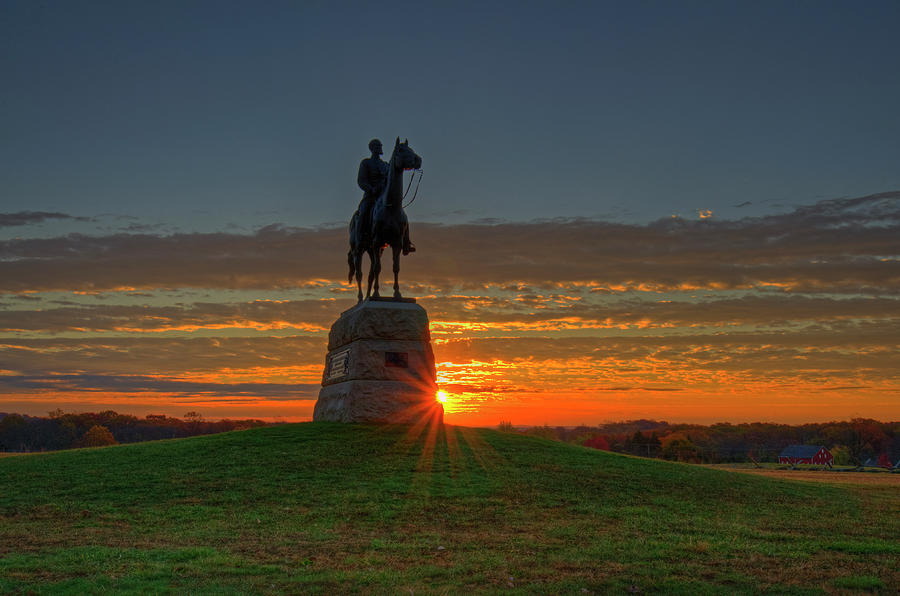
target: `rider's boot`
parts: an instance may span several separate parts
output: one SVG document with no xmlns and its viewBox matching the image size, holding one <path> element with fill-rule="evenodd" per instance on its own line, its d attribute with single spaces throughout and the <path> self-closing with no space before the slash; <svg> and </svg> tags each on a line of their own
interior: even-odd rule
<svg viewBox="0 0 900 596">
<path fill-rule="evenodd" d="M 405 234 L 404 233 L 402 253 L 404 255 L 408 255 L 408 254 L 416 251 L 415 245 L 410 241 L 409 237 L 408 228 Z"/>
</svg>

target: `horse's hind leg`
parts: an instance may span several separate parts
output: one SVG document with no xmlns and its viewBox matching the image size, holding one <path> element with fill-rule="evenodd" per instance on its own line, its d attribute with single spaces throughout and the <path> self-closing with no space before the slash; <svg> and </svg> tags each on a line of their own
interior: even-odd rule
<svg viewBox="0 0 900 596">
<path fill-rule="evenodd" d="M 367 279 L 367 283 L 366 300 L 371 296 L 374 277 L 375 266 L 374 261 L 373 253 L 371 249 L 366 251 L 369 257 L 369 270 Z"/>
<path fill-rule="evenodd" d="M 352 284 L 354 277 L 355 271 L 354 267 L 355 257 L 352 247 L 348 253 L 348 257 L 349 271 L 348 282 Z"/>
<path fill-rule="evenodd" d="M 379 284 L 378 280 L 381 269 L 381 255 L 384 248 L 373 249 L 369 254 L 371 262 L 369 277 L 369 289 L 371 292 L 374 283 L 374 290 L 371 294 L 372 297 L 376 298 L 380 297 L 379 290 Z"/>
<path fill-rule="evenodd" d="M 361 302 L 363 300 L 363 296 L 361 288 L 362 270 L 361 271 L 362 259 L 362 251 L 357 251 L 353 256 L 354 259 L 355 277 L 358 288 L 358 302 Z"/>
<path fill-rule="evenodd" d="M 400 266 L 400 253 L 402 248 L 400 244 L 392 245 L 393 260 L 394 287 L 394 298 L 398 299 L 402 297 L 400 292 L 398 279 Z"/>
</svg>

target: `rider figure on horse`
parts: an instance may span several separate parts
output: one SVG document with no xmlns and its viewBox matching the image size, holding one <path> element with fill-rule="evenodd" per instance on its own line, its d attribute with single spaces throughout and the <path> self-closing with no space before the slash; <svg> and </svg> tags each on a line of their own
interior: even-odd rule
<svg viewBox="0 0 900 596">
<path fill-rule="evenodd" d="M 358 185 L 365 192 L 358 208 L 358 222 L 365 238 L 370 238 L 372 223 L 371 216 L 376 201 L 385 189 L 387 184 L 388 168 L 388 163 L 382 160 L 383 148 L 380 139 L 372 139 L 369 143 L 368 147 L 371 152 L 371 157 L 362 160 L 359 167 L 358 178 Z M 408 227 L 403 242 L 403 254 L 406 255 L 416 250 L 414 245 L 409 241 Z"/>
</svg>

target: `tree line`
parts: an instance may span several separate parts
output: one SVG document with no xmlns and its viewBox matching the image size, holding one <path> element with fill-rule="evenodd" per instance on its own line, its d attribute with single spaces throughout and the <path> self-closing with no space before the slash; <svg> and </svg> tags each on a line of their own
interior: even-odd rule
<svg viewBox="0 0 900 596">
<path fill-rule="evenodd" d="M 875 420 L 858 418 L 853 420 L 795 425 L 756 422 L 739 424 L 721 423 L 711 425 L 679 424 L 644 419 L 602 424 L 597 426 L 560 427 L 543 426 L 517 428 L 508 422 L 501 423 L 499 429 L 605 450 L 641 456 L 696 463 L 759 462 L 777 462 L 778 454 L 786 447 L 793 444 L 826 446 L 834 456 L 836 465 L 861 465 L 872 458 L 897 463 L 900 459 L 900 422 L 882 422 Z"/>
<path fill-rule="evenodd" d="M 65 413 L 61 410 L 57 410 L 44 417 L 39 417 L 10 413 L 0 413 L 0 452 L 36 452 L 176 438 L 238 430 L 266 425 L 264 421 L 254 419 L 207 421 L 198 412 L 188 412 L 182 419 L 152 414 L 141 418 L 109 410 L 97 413 Z"/>
</svg>

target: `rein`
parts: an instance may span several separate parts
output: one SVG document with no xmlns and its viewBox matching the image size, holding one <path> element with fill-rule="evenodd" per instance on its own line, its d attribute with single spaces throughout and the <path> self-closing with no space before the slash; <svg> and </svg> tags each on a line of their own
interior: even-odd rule
<svg viewBox="0 0 900 596">
<path fill-rule="evenodd" d="M 413 203 L 416 199 L 420 183 L 423 175 L 423 169 L 415 170 L 411 178 L 403 198 L 404 201 L 408 195 L 410 189 L 412 185 L 413 179 L 418 172 L 419 177 L 414 194 L 413 198 L 407 203 L 403 207 L 404 209 Z"/>
</svg>

